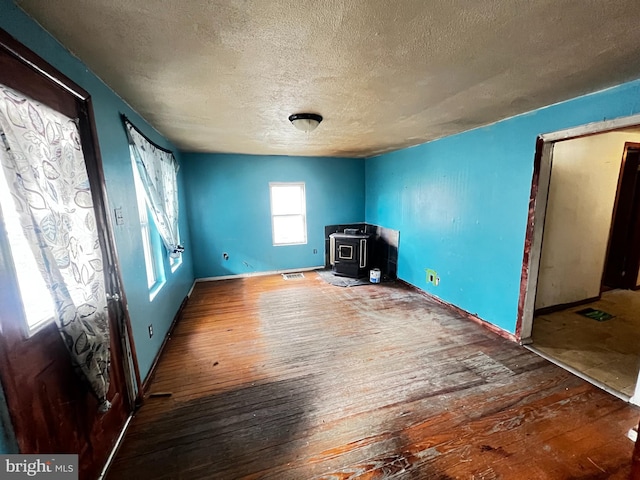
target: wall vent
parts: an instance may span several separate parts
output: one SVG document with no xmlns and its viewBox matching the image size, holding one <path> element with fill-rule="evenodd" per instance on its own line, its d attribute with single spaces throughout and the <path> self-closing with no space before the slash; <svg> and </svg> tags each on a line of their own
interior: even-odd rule
<svg viewBox="0 0 640 480">
<path fill-rule="evenodd" d="M 304 278 L 304 274 L 300 272 L 296 272 L 298 273 L 286 273 L 282 274 L 283 279 L 286 280 L 295 280 L 302 279 Z"/>
</svg>

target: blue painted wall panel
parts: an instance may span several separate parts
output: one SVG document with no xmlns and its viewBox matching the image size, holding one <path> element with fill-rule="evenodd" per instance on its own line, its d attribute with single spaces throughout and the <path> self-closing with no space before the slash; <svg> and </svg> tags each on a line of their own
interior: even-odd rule
<svg viewBox="0 0 640 480">
<path fill-rule="evenodd" d="M 521 272 L 536 139 L 538 135 L 592 122 L 640 113 L 640 80 L 617 87 L 551 106 L 488 126 L 414 147 L 371 158 L 366 161 L 366 222 L 400 230 L 398 275 L 402 279 L 510 332 L 515 332 Z M 438 287 L 426 281 L 425 268 L 435 269 L 441 279 Z"/>
<path fill-rule="evenodd" d="M 192 283 L 193 275 L 188 233 L 188 221 L 184 204 L 184 195 L 180 195 L 182 209 L 181 230 L 186 248 L 184 263 L 174 275 L 168 273 L 168 282 L 153 302 L 149 301 L 142 250 L 142 238 L 140 232 L 132 169 L 125 132 L 120 119 L 120 113 L 126 114 L 147 136 L 160 145 L 170 149 L 175 148 L 152 128 L 84 65 L 19 9 L 9 0 L 0 0 L 0 27 L 34 51 L 90 93 L 92 97 L 100 148 L 103 162 L 110 208 L 122 207 L 125 225 L 113 227 L 131 319 L 141 374 L 145 377 L 176 312 Z M 154 325 L 154 338 L 148 339 L 147 326 L 152 320 Z M 180 189 L 184 191 L 182 174 L 179 174 Z M 0 452 L 5 448 L 0 445 Z"/>
<path fill-rule="evenodd" d="M 324 225 L 361 222 L 364 216 L 364 160 L 356 159 L 183 153 L 183 165 L 187 189 L 187 207 L 190 213 L 190 227 L 195 264 L 194 271 L 196 278 L 200 278 L 317 266 L 324 265 Z M 305 181 L 308 244 L 289 246 L 272 246 L 269 182 L 294 182 Z M 225 261 L 222 257 L 223 252 L 228 253 L 229 259 Z"/>
</svg>

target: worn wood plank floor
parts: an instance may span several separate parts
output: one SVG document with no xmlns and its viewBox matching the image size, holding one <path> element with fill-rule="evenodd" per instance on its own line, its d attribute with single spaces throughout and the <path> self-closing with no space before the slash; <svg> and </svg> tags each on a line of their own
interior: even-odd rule
<svg viewBox="0 0 640 480">
<path fill-rule="evenodd" d="M 378 479 L 624 479 L 629 475 L 633 443 L 624 435 L 638 420 L 639 410 L 602 391 L 519 346 L 497 336 L 400 285 L 372 285 L 344 289 L 326 284 L 312 271 L 301 280 L 283 280 L 279 275 L 198 284 L 160 361 L 150 392 L 171 392 L 171 397 L 148 398 L 134 419 L 107 478 L 112 479 Z"/>
</svg>

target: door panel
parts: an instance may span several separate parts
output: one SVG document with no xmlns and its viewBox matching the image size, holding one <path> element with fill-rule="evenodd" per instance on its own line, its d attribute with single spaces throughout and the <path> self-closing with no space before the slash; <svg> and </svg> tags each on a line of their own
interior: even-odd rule
<svg viewBox="0 0 640 480">
<path fill-rule="evenodd" d="M 80 457 L 80 478 L 96 478 L 104 464 L 132 408 L 123 366 L 125 357 L 121 341 L 122 328 L 128 320 L 121 315 L 125 310 L 121 304 L 109 301 L 109 323 L 111 335 L 111 358 L 109 399 L 112 403 L 111 409 L 104 414 L 98 413 L 98 402 L 72 368 L 69 354 L 55 325 L 51 323 L 28 338 L 25 332 L 20 296 L 5 235 L 0 236 L 0 343 L 0 374 L 19 447 L 22 453 L 78 453 Z M 108 293 L 119 293 L 119 275 L 104 203 L 102 174 L 95 149 L 95 132 L 89 123 L 91 115 L 87 94 L 0 30 L 0 83 L 11 87 L 73 118 L 79 118 L 84 155 L 90 182 L 104 259 L 105 284 Z M 31 56 L 29 62 L 37 61 L 44 68 L 35 70 L 25 64 L 24 55 Z M 60 81 L 51 81 L 50 75 L 55 75 Z M 60 82 L 66 82 L 72 86 L 63 88 Z M 81 92 L 84 96 L 80 96 L 72 92 Z"/>
</svg>

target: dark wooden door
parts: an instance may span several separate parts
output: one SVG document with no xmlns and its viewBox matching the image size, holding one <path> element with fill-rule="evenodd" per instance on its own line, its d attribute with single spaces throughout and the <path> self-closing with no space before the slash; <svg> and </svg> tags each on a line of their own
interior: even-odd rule
<svg viewBox="0 0 640 480">
<path fill-rule="evenodd" d="M 105 415 L 98 412 L 98 402 L 74 372 L 67 352 L 57 328 L 51 323 L 30 337 L 25 332 L 21 295 L 16 280 L 12 259 L 6 244 L 6 235 L 0 235 L 4 244 L 0 250 L 0 374 L 19 448 L 22 453 L 77 453 L 80 457 L 80 478 L 92 479 L 98 476 L 132 408 L 127 391 L 119 323 L 115 315 L 123 309 L 121 305 L 110 301 L 111 359 L 111 382 L 108 398 L 114 405 Z M 119 277 L 105 208 L 102 172 L 95 140 L 95 132 L 91 124 L 92 113 L 88 94 L 0 30 L 0 82 L 70 117 L 79 119 L 82 145 L 91 187 L 105 265 L 105 286 L 109 294 L 118 293 Z"/>
<path fill-rule="evenodd" d="M 640 166 L 640 148 L 628 144 L 625 150 L 614 211 L 604 278 L 604 285 L 611 288 L 622 288 L 626 289 L 635 288 L 640 260 L 640 176 L 638 170 Z"/>
</svg>

